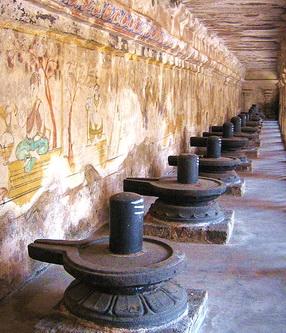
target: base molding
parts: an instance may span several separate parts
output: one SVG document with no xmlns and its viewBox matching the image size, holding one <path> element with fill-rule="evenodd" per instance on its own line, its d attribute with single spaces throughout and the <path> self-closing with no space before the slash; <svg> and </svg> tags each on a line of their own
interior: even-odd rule
<svg viewBox="0 0 286 333">
<path fill-rule="evenodd" d="M 234 185 L 230 186 L 227 187 L 225 194 L 230 194 L 230 195 L 242 197 L 245 193 L 246 189 L 245 180 L 243 179 L 241 179 L 241 183 L 239 184 Z"/>
<path fill-rule="evenodd" d="M 255 159 L 260 157 L 260 150 L 257 148 L 248 148 L 250 149 L 246 149 L 242 151 L 247 155 L 247 157 L 251 159 Z"/>
<path fill-rule="evenodd" d="M 171 222 L 161 221 L 153 217 L 149 213 L 145 216 L 144 229 L 144 234 L 149 236 L 153 236 L 179 242 L 207 243 L 216 244 L 224 244 L 228 243 L 232 234 L 234 223 L 234 210 L 225 210 L 225 218 L 222 222 L 216 223 L 192 224 Z"/>
<path fill-rule="evenodd" d="M 44 318 L 36 324 L 34 331 L 36 333 L 168 333 L 172 332 L 181 333 L 198 333 L 199 330 L 206 315 L 208 295 L 206 291 L 197 289 L 187 289 L 188 299 L 188 311 L 183 316 L 172 322 L 164 326 L 129 330 L 130 329 L 116 328 L 96 325 L 96 324 L 79 318 L 71 314 L 65 307 L 62 302 L 57 305 L 51 314 Z"/>
</svg>

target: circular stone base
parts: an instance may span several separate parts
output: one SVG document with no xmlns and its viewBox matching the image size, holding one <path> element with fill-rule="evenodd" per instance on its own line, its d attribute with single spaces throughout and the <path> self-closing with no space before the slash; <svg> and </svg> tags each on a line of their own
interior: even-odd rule
<svg viewBox="0 0 286 333">
<path fill-rule="evenodd" d="M 218 223 L 224 220 L 225 216 L 223 211 L 217 202 L 215 201 L 204 202 L 199 205 L 193 205 L 183 206 L 171 204 L 165 202 L 159 199 L 157 199 L 151 206 L 149 212 L 152 216 L 160 220 L 168 222 L 185 223 L 195 224 L 210 223 Z"/>
<path fill-rule="evenodd" d="M 225 151 L 223 152 L 223 156 L 228 157 L 235 157 L 239 159 L 241 163 L 239 167 L 244 167 L 242 168 L 250 167 L 252 161 L 248 159 L 246 155 L 240 150 L 236 151 Z"/>
<path fill-rule="evenodd" d="M 182 314 L 182 316 L 171 322 L 165 323 L 161 326 L 149 327 L 142 327 L 133 329 L 131 328 L 120 328 L 101 325 L 79 318 L 71 314 L 66 308 L 62 302 L 57 305 L 52 312 L 39 321 L 32 332 L 37 333 L 100 333 L 168 333 L 172 332 L 181 333 L 197 333 L 206 315 L 208 298 L 207 292 L 203 290 L 193 289 L 187 289 L 188 301 L 188 308 L 186 312 Z"/>
<path fill-rule="evenodd" d="M 185 290 L 173 281 L 164 282 L 151 287 L 145 291 L 140 291 L 137 287 L 137 293 L 129 294 L 121 294 L 119 288 L 117 293 L 112 294 L 98 290 L 93 286 L 88 285 L 78 280 L 74 280 L 64 293 L 64 304 L 71 313 L 79 317 L 93 322 L 98 324 L 109 325 L 113 327 L 128 328 L 146 327 L 163 325 L 174 320 L 182 315 L 187 309 L 188 298 Z"/>
<path fill-rule="evenodd" d="M 235 186 L 239 186 L 241 184 L 241 180 L 238 174 L 233 170 L 229 171 L 219 172 L 209 172 L 203 171 L 205 172 L 200 172 L 200 175 L 204 177 L 208 177 L 217 179 L 224 182 L 227 187 L 227 188 Z"/>
</svg>

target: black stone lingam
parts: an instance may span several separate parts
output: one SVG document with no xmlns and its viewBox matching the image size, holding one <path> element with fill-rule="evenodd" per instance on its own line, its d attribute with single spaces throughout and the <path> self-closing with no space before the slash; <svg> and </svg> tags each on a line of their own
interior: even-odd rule
<svg viewBox="0 0 286 333">
<path fill-rule="evenodd" d="M 168 242 L 152 237 L 143 237 L 144 200 L 140 195 L 128 192 L 116 194 L 110 198 L 110 236 L 92 240 L 90 239 L 80 241 L 38 240 L 28 246 L 29 254 L 31 258 L 45 262 L 63 265 L 66 271 L 76 278 L 65 292 L 63 302 L 66 308 L 74 315 L 102 326 L 133 329 L 156 327 L 170 323 L 185 314 L 188 309 L 187 292 L 172 279 L 182 267 L 184 260 L 184 255 L 172 247 Z"/>
<path fill-rule="evenodd" d="M 223 181 L 227 187 L 231 189 L 232 187 L 241 185 L 242 183 L 241 179 L 238 175 L 235 170 L 241 163 L 238 158 L 230 157 L 221 157 L 221 149 L 222 141 L 220 137 L 214 136 L 209 136 L 206 141 L 205 138 L 191 137 L 190 142 L 191 146 L 197 146 L 197 142 L 201 141 L 199 145 L 205 144 L 207 148 L 205 156 L 199 158 L 199 172 L 200 176 L 206 177 L 213 178 Z M 169 156 L 168 161 L 170 165 L 177 165 L 177 156 Z"/>
<path fill-rule="evenodd" d="M 224 212 L 215 200 L 226 191 L 226 187 L 224 183 L 216 179 L 212 179 L 198 176 L 199 170 L 199 159 L 197 155 L 193 154 L 182 154 L 177 157 L 177 177 L 147 178 L 128 178 L 124 180 L 124 190 L 138 193 L 143 195 L 159 197 L 154 204 L 152 204 L 148 213 L 160 223 L 174 223 L 178 226 L 181 224 L 205 224 L 218 223 L 224 220 L 225 217 Z"/>
<path fill-rule="evenodd" d="M 251 115 L 247 112 L 241 112 L 241 114 L 245 114 L 247 118 L 246 119 L 246 126 L 251 127 L 261 127 L 262 123 L 262 120 L 260 119 L 255 118 L 254 120 L 252 116 L 251 118 Z"/>
<path fill-rule="evenodd" d="M 259 134 L 261 130 L 261 127 L 259 126 L 247 126 L 247 115 L 243 113 L 239 113 L 241 114 L 238 114 L 238 118 L 239 116 L 241 120 L 241 131 L 247 133 L 257 133 Z"/>
<path fill-rule="evenodd" d="M 259 142 L 259 134 L 255 132 L 255 128 L 250 128 L 250 133 L 247 129 L 247 133 L 242 131 L 242 127 L 241 118 L 238 116 L 230 118 L 232 123 L 233 123 L 233 136 L 238 137 L 246 138 L 249 139 L 249 143 L 251 144 L 255 144 L 258 140 Z M 224 126 L 211 126 L 210 129 L 210 133 L 213 133 L 213 135 L 222 135 L 223 127 Z M 251 131 L 253 129 L 254 129 L 254 132 Z M 246 128 L 249 129 L 248 127 Z"/>
<path fill-rule="evenodd" d="M 240 113 L 238 116 L 241 120 L 241 127 L 240 129 L 242 133 L 259 133 L 260 131 L 260 127 L 247 126 L 246 123 L 247 115 L 249 119 L 249 115 L 244 113 Z M 217 125 L 215 126 L 211 126 L 210 129 L 211 132 L 222 132 L 222 126 Z M 235 136 L 235 133 L 234 134 Z"/>
<path fill-rule="evenodd" d="M 261 123 L 264 118 L 265 120 L 265 115 L 256 104 L 252 104 L 252 105 L 249 110 L 250 120 L 257 121 L 261 121 Z"/>
<path fill-rule="evenodd" d="M 251 161 L 250 161 L 242 150 L 242 148 L 246 148 L 248 146 L 249 142 L 250 141 L 246 138 L 240 137 L 235 137 L 234 135 L 234 131 L 233 124 L 230 122 L 225 122 L 223 125 L 223 131 L 222 133 L 210 132 L 203 132 L 203 136 L 205 137 L 214 136 L 212 135 L 222 136 L 222 155 L 225 157 L 235 157 L 240 159 L 242 168 L 247 168 L 251 166 Z"/>
<path fill-rule="evenodd" d="M 250 133 L 242 132 L 241 119 L 239 116 L 236 116 L 231 118 L 231 122 L 233 123 L 234 129 L 234 136 L 244 137 L 249 139 L 249 146 L 256 146 L 258 143 L 259 145 L 259 134 L 257 133 Z"/>
</svg>

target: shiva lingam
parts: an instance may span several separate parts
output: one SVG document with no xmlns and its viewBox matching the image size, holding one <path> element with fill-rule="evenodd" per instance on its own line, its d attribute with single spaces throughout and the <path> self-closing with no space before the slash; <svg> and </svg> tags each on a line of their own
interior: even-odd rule
<svg viewBox="0 0 286 333">
<path fill-rule="evenodd" d="M 232 117 L 230 121 L 233 123 L 234 127 L 234 136 L 241 137 L 245 137 L 249 139 L 250 140 L 254 140 L 258 138 L 260 129 L 259 127 L 251 127 L 245 126 L 246 122 L 246 116 L 245 114 L 241 114 L 235 117 Z M 210 129 L 211 132 L 222 132 L 223 126 L 211 126 Z"/>
<path fill-rule="evenodd" d="M 249 141 L 248 147 L 241 149 L 251 158 L 255 158 L 259 157 L 259 150 L 258 148 L 260 145 L 259 133 L 243 133 L 241 130 L 241 118 L 238 116 L 231 118 L 231 122 L 233 123 L 234 127 L 234 135 L 238 135 L 244 137 L 248 137 Z"/>
<path fill-rule="evenodd" d="M 241 121 L 240 117 L 236 116 L 238 117 L 233 117 L 232 116 L 231 121 L 233 124 L 233 136 L 238 137 L 243 137 L 249 139 L 249 145 L 253 144 L 255 142 L 254 141 L 258 140 L 258 134 L 256 133 L 248 133 L 242 132 Z M 210 128 L 210 132 L 214 134 L 212 135 L 222 135 L 223 126 L 211 126 Z"/>
<path fill-rule="evenodd" d="M 246 126 L 251 127 L 261 127 L 262 125 L 262 120 L 257 118 L 253 119 L 253 117 L 251 117 L 251 115 L 247 112 L 241 112 L 241 114 L 245 114 L 246 116 Z"/>
<path fill-rule="evenodd" d="M 145 218 L 145 224 L 144 233 L 174 240 L 187 242 L 194 241 L 206 241 L 204 232 L 207 226 L 214 225 L 224 222 L 225 218 L 225 212 L 215 200 L 226 191 L 226 186 L 221 180 L 203 177 L 199 177 L 199 157 L 194 154 L 182 154 L 177 157 L 177 177 L 145 178 L 128 178 L 124 180 L 124 190 L 138 193 L 143 195 L 159 197 L 151 206 Z M 212 241 L 220 243 L 226 241 L 221 239 Z"/>
<path fill-rule="evenodd" d="M 241 130 L 242 132 L 251 133 L 260 133 L 261 129 L 261 127 L 257 126 L 247 126 L 247 115 L 243 113 L 237 114 L 239 115 L 237 116 L 241 118 Z"/>
<path fill-rule="evenodd" d="M 199 175 L 205 177 L 214 178 L 223 181 L 227 187 L 227 192 L 234 194 L 242 194 L 241 190 L 243 183 L 242 179 L 239 177 L 235 170 L 241 163 L 238 158 L 230 157 L 221 157 L 221 151 L 222 141 L 220 137 L 214 136 L 207 137 L 190 137 L 190 145 L 194 147 L 198 146 L 200 147 L 204 145 L 207 147 L 205 156 L 199 158 Z M 168 161 L 170 165 L 177 165 L 177 156 L 169 156 Z"/>
<path fill-rule="evenodd" d="M 259 108 L 256 104 L 252 104 L 252 105 L 249 110 L 250 118 L 251 120 L 258 121 L 263 121 L 261 120 L 265 119 L 265 115 Z"/>
<path fill-rule="evenodd" d="M 235 157 L 240 159 L 241 163 L 239 169 L 245 170 L 251 167 L 251 159 L 250 161 L 242 150 L 242 148 L 246 148 L 250 142 L 247 138 L 239 137 L 234 137 L 234 128 L 232 122 L 225 122 L 223 125 L 223 133 L 209 132 L 202 132 L 204 137 L 214 136 L 212 135 L 222 136 L 222 155 L 225 157 Z"/>
<path fill-rule="evenodd" d="M 249 146 L 256 146 L 260 144 L 259 137 L 258 133 L 248 133 L 242 132 L 241 119 L 239 116 L 236 116 L 231 118 L 231 122 L 233 123 L 234 129 L 234 136 L 238 136 L 248 138 L 249 140 Z"/>
<path fill-rule="evenodd" d="M 156 327 L 167 324 L 179 318 L 188 312 L 188 297 L 185 289 L 172 280 L 172 279 L 184 265 L 184 255 L 179 251 L 175 249 L 167 242 L 151 237 L 143 237 L 144 200 L 139 194 L 125 192 L 114 195 L 110 198 L 110 236 L 96 239 L 89 239 L 77 241 L 51 240 L 37 240 L 28 246 L 30 258 L 45 262 L 62 265 L 75 279 L 65 291 L 63 301 L 64 306 L 72 315 L 104 327 L 104 326 L 120 328 L 134 329 Z"/>
</svg>

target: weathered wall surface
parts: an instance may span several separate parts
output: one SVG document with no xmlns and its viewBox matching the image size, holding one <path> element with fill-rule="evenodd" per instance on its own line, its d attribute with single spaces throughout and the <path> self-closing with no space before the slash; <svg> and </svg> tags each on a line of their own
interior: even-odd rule
<svg viewBox="0 0 286 333">
<path fill-rule="evenodd" d="M 252 70 L 246 72 L 245 80 L 243 84 L 243 107 L 244 111 L 248 111 L 251 105 L 255 104 L 259 105 L 262 110 L 268 119 L 276 119 L 278 115 L 278 99 L 279 101 L 278 92 L 278 79 L 276 71 L 265 70 L 261 70 L 257 71 Z"/>
<path fill-rule="evenodd" d="M 108 220 L 108 196 L 122 189 L 122 179 L 127 176 L 159 176 L 167 171 L 167 155 L 187 150 L 188 136 L 206 130 L 209 124 L 220 123 L 239 110 L 242 69 L 236 58 L 231 55 L 221 42 L 212 36 L 183 7 L 173 8 L 150 1 L 124 1 L 120 3 L 101 1 L 43 0 L 38 8 L 32 1 L 17 1 L 3 0 L 0 4 L 0 70 L 2 79 L 0 89 L 0 298 L 43 266 L 28 259 L 27 244 L 38 238 L 62 238 L 85 237 Z"/>
<path fill-rule="evenodd" d="M 286 141 L 286 39 L 285 37 L 281 44 L 281 50 L 279 60 L 279 81 L 278 85 L 279 89 L 279 119 L 280 127 L 284 143 L 285 145 Z"/>
</svg>

